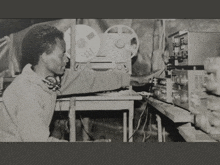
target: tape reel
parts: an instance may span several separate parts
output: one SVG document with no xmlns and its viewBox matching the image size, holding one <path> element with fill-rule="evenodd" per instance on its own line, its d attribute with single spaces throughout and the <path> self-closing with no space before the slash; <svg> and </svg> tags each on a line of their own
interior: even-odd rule
<svg viewBox="0 0 220 165">
<path fill-rule="evenodd" d="M 75 61 L 80 63 L 84 63 L 90 61 L 95 57 L 97 56 L 104 57 L 109 60 L 114 61 L 126 61 L 125 59 L 129 58 L 133 58 L 137 53 L 139 46 L 139 42 L 138 37 L 134 30 L 128 26 L 124 25 L 115 25 L 109 28 L 102 34 L 98 35 L 96 31 L 94 29 L 87 25 L 81 24 L 79 24 L 75 26 L 75 32 L 76 36 L 75 39 L 76 43 L 75 50 L 76 52 Z M 70 58 L 71 37 L 71 28 L 69 28 L 64 34 L 64 38 L 66 42 L 66 53 L 69 58 Z M 130 57 L 126 55 L 128 52 L 132 54 L 131 55 Z"/>
<path fill-rule="evenodd" d="M 92 28 L 90 26 L 84 25 L 76 25 L 76 62 L 86 62 L 90 60 L 96 56 L 99 51 L 100 47 L 100 38 L 96 31 Z"/>
<path fill-rule="evenodd" d="M 139 43 L 140 45 L 138 37 L 134 30 L 128 26 L 124 25 L 116 25 L 112 26 L 105 31 L 105 34 L 112 33 L 117 33 L 119 35 L 126 34 L 124 33 L 131 34 L 126 36 L 129 37 L 125 40 L 130 40 L 130 42 L 129 43 L 125 43 L 124 41 L 120 39 L 115 42 L 115 46 L 119 48 L 124 48 L 128 50 L 129 51 L 131 51 L 131 58 L 132 58 L 137 54 L 139 47 Z"/>
<path fill-rule="evenodd" d="M 96 56 L 100 48 L 100 38 L 96 31 L 92 28 L 89 26 L 81 24 L 79 24 L 75 26 L 75 40 L 76 44 L 75 48 L 76 56 L 75 61 L 78 62 L 86 62 L 90 60 Z M 66 42 L 66 52 L 70 59 L 71 36 L 71 29 L 69 28 L 64 34 L 64 39 Z"/>
</svg>

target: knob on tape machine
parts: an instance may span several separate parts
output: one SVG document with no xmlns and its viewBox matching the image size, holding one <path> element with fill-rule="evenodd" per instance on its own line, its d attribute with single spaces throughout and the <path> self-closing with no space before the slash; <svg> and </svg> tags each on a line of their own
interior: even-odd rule
<svg viewBox="0 0 220 165">
<path fill-rule="evenodd" d="M 125 46 L 125 44 L 123 40 L 120 39 L 116 41 L 115 46 L 119 48 L 124 48 Z"/>
</svg>

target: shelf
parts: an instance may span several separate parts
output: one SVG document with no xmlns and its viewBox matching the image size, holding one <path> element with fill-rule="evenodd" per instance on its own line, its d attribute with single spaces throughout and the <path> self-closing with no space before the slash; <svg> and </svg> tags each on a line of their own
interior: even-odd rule
<svg viewBox="0 0 220 165">
<path fill-rule="evenodd" d="M 189 127 L 184 125 L 177 128 L 178 129 L 181 136 L 188 142 L 217 142 L 217 141 L 213 139 L 207 134 L 200 130 L 198 130 L 191 126 L 189 126 Z"/>
<path fill-rule="evenodd" d="M 188 122 L 193 122 L 193 118 L 194 118 L 192 114 L 184 109 L 177 107 L 171 104 L 165 103 L 156 99 L 155 99 L 151 97 L 149 98 L 148 99 L 148 103 L 158 110 L 160 112 L 166 116 L 170 119 L 175 123 Z"/>
</svg>

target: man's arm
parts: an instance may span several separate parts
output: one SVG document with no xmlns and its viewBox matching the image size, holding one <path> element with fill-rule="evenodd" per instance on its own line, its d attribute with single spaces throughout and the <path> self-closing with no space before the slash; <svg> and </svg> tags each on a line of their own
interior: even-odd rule
<svg viewBox="0 0 220 165">
<path fill-rule="evenodd" d="M 79 73 L 77 73 L 72 70 L 66 70 L 64 77 L 62 78 L 61 91 L 62 95 L 74 94 L 95 92 L 113 90 L 118 89 L 122 87 L 126 87 L 130 85 L 130 78 L 129 74 L 121 73 L 122 72 L 103 71 L 97 72 L 99 71 L 82 71 Z"/>
<path fill-rule="evenodd" d="M 51 142 L 57 142 L 60 140 L 53 138 L 49 137 L 50 132 L 49 131 L 49 127 L 45 124 L 43 116 L 40 116 L 45 113 L 44 111 L 37 100 L 40 100 L 33 94 L 30 95 L 21 97 L 19 99 L 20 104 L 16 107 L 18 108 L 17 115 L 17 121 L 19 133 L 21 137 L 24 142 Z"/>
</svg>

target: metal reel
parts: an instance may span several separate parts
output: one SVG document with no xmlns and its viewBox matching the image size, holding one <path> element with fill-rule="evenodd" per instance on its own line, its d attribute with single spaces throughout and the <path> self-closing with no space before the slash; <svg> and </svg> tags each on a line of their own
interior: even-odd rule
<svg viewBox="0 0 220 165">
<path fill-rule="evenodd" d="M 75 57 L 76 62 L 87 62 L 96 56 L 100 48 L 100 42 L 101 42 L 98 34 L 94 29 L 87 25 L 81 24 L 79 24 L 75 26 L 75 34 L 76 48 L 75 46 L 76 59 Z M 65 33 L 65 40 L 67 44 L 67 53 L 71 52 L 70 51 L 71 39 L 70 40 L 71 34 L 71 32 L 69 28 Z"/>
<path fill-rule="evenodd" d="M 137 54 L 139 47 L 139 43 L 140 45 L 137 34 L 135 32 L 131 27 L 124 25 L 115 25 L 113 26 L 112 26 L 105 31 L 106 35 L 108 33 L 116 33 L 116 31 L 119 35 L 123 35 L 121 34 L 126 33 L 124 34 L 129 33 L 131 34 L 128 39 L 130 39 L 130 45 L 128 45 L 128 44 L 124 46 L 123 44 L 124 44 L 123 42 L 119 40 L 116 42 L 116 46 L 119 48 L 124 47 L 128 50 L 131 51 L 131 58 L 132 58 Z"/>
</svg>

